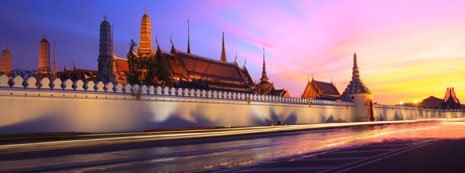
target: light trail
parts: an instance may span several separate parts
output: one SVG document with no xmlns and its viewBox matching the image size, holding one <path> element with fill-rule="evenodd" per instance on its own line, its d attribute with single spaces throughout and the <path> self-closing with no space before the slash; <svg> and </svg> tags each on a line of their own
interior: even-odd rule
<svg viewBox="0 0 465 173">
<path fill-rule="evenodd" d="M 465 118 L 446 119 L 442 118 L 440 119 L 408 120 L 400 121 L 389 121 L 367 122 L 341 123 L 310 124 L 302 125 L 267 126 L 257 127 L 247 127 L 223 129 L 201 130 L 188 130 L 171 132 L 152 132 L 130 133 L 124 133 L 133 136 L 105 137 L 110 135 L 108 134 L 81 135 L 84 136 L 102 137 L 104 138 L 92 139 L 81 139 L 61 141 L 40 142 L 17 144 L 9 144 L 0 146 L 0 150 L 6 150 L 1 153 L 8 153 L 8 151 L 14 152 L 14 150 L 31 147 L 31 148 L 36 150 L 42 147 L 52 146 L 58 149 L 57 145 L 74 144 L 79 144 L 74 147 L 79 147 L 97 145 L 101 142 L 113 142 L 111 144 L 143 141 L 151 141 L 170 140 L 215 137 L 252 134 L 261 133 L 281 132 L 301 130 L 344 127 L 357 126 L 372 125 L 393 124 L 412 123 L 438 121 L 460 121 L 465 120 Z"/>
</svg>

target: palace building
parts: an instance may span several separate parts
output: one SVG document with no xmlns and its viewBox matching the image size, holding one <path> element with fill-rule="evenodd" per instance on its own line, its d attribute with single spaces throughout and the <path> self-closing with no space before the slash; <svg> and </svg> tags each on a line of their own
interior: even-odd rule
<svg viewBox="0 0 465 173">
<path fill-rule="evenodd" d="M 289 95 L 287 91 L 283 89 L 279 90 L 275 89 L 272 83 L 269 82 L 266 73 L 265 61 L 263 63 L 263 72 L 260 84 L 255 84 L 248 71 L 245 66 L 240 66 L 235 62 L 227 62 L 224 34 L 223 32 L 221 54 L 219 60 L 197 55 L 191 53 L 189 31 L 188 26 L 188 45 L 186 53 L 176 48 L 174 43 L 171 40 L 171 51 L 166 51 L 162 50 L 157 41 L 157 48 L 154 50 L 152 46 L 151 35 L 151 26 L 149 17 L 146 12 L 142 17 L 139 44 L 136 52 L 135 48 L 136 44 L 132 42 L 128 55 L 128 59 L 119 58 L 114 55 L 113 50 L 113 44 L 111 26 L 105 17 L 100 27 L 100 42 L 98 80 L 107 81 L 115 81 L 121 83 L 152 84 L 203 89 L 209 89 L 240 92 L 267 94 L 285 96 Z"/>
<path fill-rule="evenodd" d="M 321 99 L 332 100 L 340 100 L 340 94 L 335 85 L 331 82 L 331 83 L 319 81 L 315 80 L 312 76 L 312 81 L 308 80 L 308 82 L 302 95 L 300 96 L 303 98 Z"/>
</svg>

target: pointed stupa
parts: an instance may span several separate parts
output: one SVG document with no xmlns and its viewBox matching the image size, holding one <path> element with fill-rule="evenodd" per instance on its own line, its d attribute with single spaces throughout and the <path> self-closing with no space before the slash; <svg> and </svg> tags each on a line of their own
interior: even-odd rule
<svg viewBox="0 0 465 173">
<path fill-rule="evenodd" d="M 108 21 L 106 16 L 104 16 L 104 20 L 101 22 L 100 27 L 99 53 L 98 60 L 98 68 L 97 79 L 100 81 L 106 82 L 115 81 L 116 79 L 114 63 L 114 56 L 113 37 L 112 26 L 109 21 Z"/>
<path fill-rule="evenodd" d="M 226 62 L 227 60 L 225 46 L 224 35 L 224 31 L 222 34 L 222 48 L 220 60 Z"/>
<path fill-rule="evenodd" d="M 4 50 L 1 52 L 0 67 L 0 72 L 4 74 L 10 74 L 11 72 L 11 61 L 12 57 L 11 53 L 8 49 L 8 46 L 6 46 Z"/>
<path fill-rule="evenodd" d="M 147 12 L 146 11 L 142 17 L 140 31 L 140 40 L 138 49 L 137 53 L 138 51 L 139 56 L 150 56 L 154 53 L 151 40 L 151 25 L 149 17 L 147 14 Z"/>
<path fill-rule="evenodd" d="M 349 96 L 352 94 L 363 94 L 361 93 L 371 94 L 371 91 L 365 85 L 361 79 L 360 76 L 360 74 L 357 62 L 357 56 L 355 52 L 354 54 L 353 61 L 354 65 L 353 63 L 352 79 L 344 91 L 342 95 L 342 100 L 345 101 L 352 101 L 351 97 Z"/>
<path fill-rule="evenodd" d="M 39 77 L 41 77 L 48 76 L 50 73 L 50 44 L 48 40 L 47 41 L 46 36 L 44 33 L 43 37 L 40 42 L 39 49 L 39 55 L 38 68 L 38 72 L 37 70 Z"/>
<path fill-rule="evenodd" d="M 268 82 L 269 78 L 268 79 L 266 69 L 265 54 L 265 48 L 263 48 L 263 57 L 262 72 L 262 76 L 260 80 L 262 81 L 260 82 Z"/>
</svg>

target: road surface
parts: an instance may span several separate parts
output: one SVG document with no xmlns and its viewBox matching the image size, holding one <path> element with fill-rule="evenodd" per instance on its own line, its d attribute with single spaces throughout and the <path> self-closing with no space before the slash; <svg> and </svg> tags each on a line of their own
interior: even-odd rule
<svg viewBox="0 0 465 173">
<path fill-rule="evenodd" d="M 154 140 L 149 137 L 138 136 L 137 138 L 79 140 L 70 142 L 65 142 L 26 144 L 13 144 L 0 146 L 0 172 L 372 172 L 381 168 L 388 172 L 393 172 L 389 168 L 397 168 L 406 172 L 412 172 L 417 164 L 431 163 L 435 155 L 442 159 L 445 164 L 428 165 L 436 167 L 445 166 L 453 167 L 455 163 L 463 163 L 465 159 L 464 155 L 457 154 L 450 160 L 445 160 L 446 156 L 441 157 L 439 148 L 447 148 L 449 153 L 461 153 L 456 151 L 464 147 L 458 147 L 460 140 L 450 140 L 465 138 L 465 122 L 449 122 L 424 122 L 383 125 L 370 125 L 327 129 L 292 131 L 276 133 L 267 133 L 232 136 L 165 140 Z M 456 166 L 449 171 L 461 171 L 460 167 Z M 197 132 L 193 135 L 205 134 L 202 132 Z M 407 153 L 421 153 L 415 156 Z M 457 147 L 446 147 L 452 145 Z"/>
</svg>

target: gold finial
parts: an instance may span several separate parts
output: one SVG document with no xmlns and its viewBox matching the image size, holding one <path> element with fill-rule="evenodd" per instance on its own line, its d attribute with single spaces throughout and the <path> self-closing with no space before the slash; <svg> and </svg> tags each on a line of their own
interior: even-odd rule
<svg viewBox="0 0 465 173">
<path fill-rule="evenodd" d="M 227 60 L 225 48 L 224 35 L 224 31 L 222 34 L 222 50 L 220 60 L 226 62 Z"/>
</svg>

